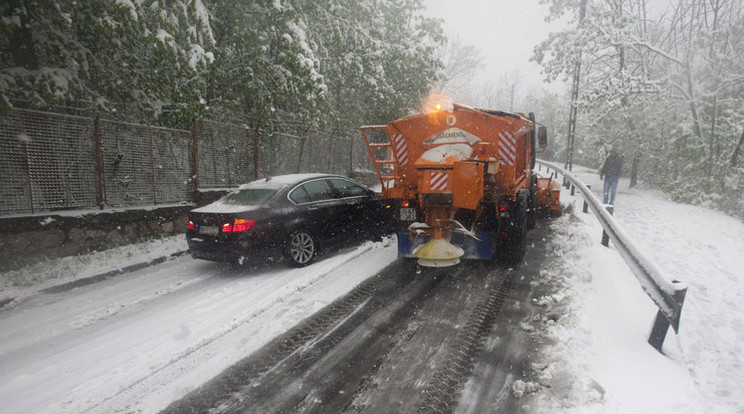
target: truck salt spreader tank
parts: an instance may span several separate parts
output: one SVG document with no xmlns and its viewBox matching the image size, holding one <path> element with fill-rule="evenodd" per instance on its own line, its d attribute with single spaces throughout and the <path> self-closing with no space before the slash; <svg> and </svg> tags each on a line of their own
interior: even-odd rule
<svg viewBox="0 0 744 414">
<path fill-rule="evenodd" d="M 406 117 L 384 125 L 360 127 L 381 183 L 383 197 L 398 200 L 400 209 L 399 224 L 397 231 L 399 257 L 418 258 L 421 265 L 438 267 L 458 264 L 461 258 L 487 260 L 496 257 L 518 262 L 525 254 L 525 231 L 535 225 L 535 214 L 540 209 L 560 216 L 560 185 L 550 178 L 538 178 L 534 171 L 536 146 L 547 147 L 547 129 L 537 124 L 533 116 L 472 108 L 456 104 L 451 108 Z"/>
</svg>

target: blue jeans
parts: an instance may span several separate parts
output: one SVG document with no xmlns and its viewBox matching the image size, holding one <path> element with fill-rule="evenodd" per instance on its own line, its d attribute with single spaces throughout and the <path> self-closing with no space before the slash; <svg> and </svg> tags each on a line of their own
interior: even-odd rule
<svg viewBox="0 0 744 414">
<path fill-rule="evenodd" d="M 603 203 L 606 204 L 614 205 L 615 198 L 617 186 L 619 181 L 619 177 L 613 177 L 605 176 L 604 180 L 603 199 Z M 609 203 L 607 202 L 609 197 Z"/>
</svg>

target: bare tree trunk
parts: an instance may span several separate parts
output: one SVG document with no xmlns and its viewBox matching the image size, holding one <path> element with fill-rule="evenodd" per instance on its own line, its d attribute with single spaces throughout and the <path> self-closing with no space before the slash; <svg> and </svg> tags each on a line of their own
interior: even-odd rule
<svg viewBox="0 0 744 414">
<path fill-rule="evenodd" d="M 712 112 L 711 129 L 711 133 L 709 141 L 709 153 L 707 163 L 707 171 L 708 177 L 712 175 L 714 160 L 714 149 L 716 145 L 716 135 L 718 104 L 718 97 L 717 92 L 714 97 Z"/>
<path fill-rule="evenodd" d="M 637 183 L 637 175 L 641 156 L 638 154 L 636 154 L 633 159 L 632 164 L 630 178 L 630 188 L 634 187 Z"/>
<path fill-rule="evenodd" d="M 22 13 L 19 27 L 12 31 L 9 37 L 9 49 L 11 50 L 15 65 L 26 69 L 33 70 L 39 69 L 39 63 L 35 48 L 33 36 L 28 19 L 28 15 Z"/>
<path fill-rule="evenodd" d="M 579 58 L 575 66 L 570 106 L 568 126 L 567 143 L 566 156 L 564 168 L 572 172 L 573 160 L 573 149 L 575 136 L 576 122 L 578 107 L 577 109 L 580 84 L 581 66 L 581 52 L 579 52 Z M 588 0 L 582 0 L 580 5 L 579 28 L 582 26 L 586 13 L 587 4 Z"/>
<path fill-rule="evenodd" d="M 731 165 L 732 167 L 736 167 L 738 162 L 738 158 L 741 148 L 744 143 L 744 130 L 743 130 L 739 140 L 732 155 L 731 161 Z"/>
<path fill-rule="evenodd" d="M 704 159 L 708 158 L 707 149 L 705 142 L 704 135 L 698 111 L 691 70 L 689 59 L 688 59 L 685 67 L 687 87 L 688 99 L 692 117 L 693 119 L 694 131 L 704 149 Z"/>
</svg>

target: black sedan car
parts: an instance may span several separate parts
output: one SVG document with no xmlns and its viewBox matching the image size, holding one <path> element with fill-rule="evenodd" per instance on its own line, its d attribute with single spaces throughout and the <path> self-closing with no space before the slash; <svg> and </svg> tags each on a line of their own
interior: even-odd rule
<svg viewBox="0 0 744 414">
<path fill-rule="evenodd" d="M 217 261 L 243 263 L 249 261 L 283 257 L 289 265 L 298 267 L 307 265 L 315 259 L 319 249 L 366 239 L 376 239 L 392 230 L 393 217 L 389 203 L 369 189 L 341 176 L 322 174 L 293 174 L 266 178 L 243 185 L 212 204 L 190 211 L 186 236 L 191 254 L 194 258 Z"/>
</svg>

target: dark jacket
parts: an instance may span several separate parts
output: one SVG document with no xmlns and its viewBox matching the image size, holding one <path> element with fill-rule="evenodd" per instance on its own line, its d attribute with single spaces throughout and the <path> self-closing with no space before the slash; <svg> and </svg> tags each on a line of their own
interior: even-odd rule
<svg viewBox="0 0 744 414">
<path fill-rule="evenodd" d="M 605 160 L 600 170 L 600 175 L 604 176 L 613 177 L 620 177 L 622 173 L 622 158 L 616 154 L 610 154 Z"/>
</svg>

